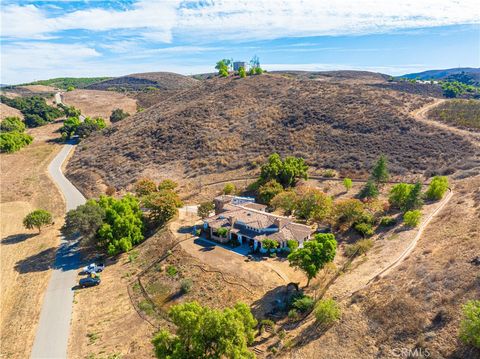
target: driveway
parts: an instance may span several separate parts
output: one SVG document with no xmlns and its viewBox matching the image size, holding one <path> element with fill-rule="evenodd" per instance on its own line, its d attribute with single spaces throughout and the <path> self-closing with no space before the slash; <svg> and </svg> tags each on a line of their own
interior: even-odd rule
<svg viewBox="0 0 480 359">
<path fill-rule="evenodd" d="M 45 295 L 32 351 L 31 358 L 47 358 L 52 359 L 67 358 L 67 350 L 73 299 L 72 287 L 76 284 L 77 271 L 81 264 L 78 249 L 78 242 L 67 241 L 62 238 L 61 243 L 57 251 L 54 266 L 49 284 Z M 64 196 L 67 211 L 85 203 L 85 198 L 78 190 L 62 173 L 62 165 L 74 147 L 74 142 L 66 144 L 49 165 L 48 172 Z"/>
</svg>

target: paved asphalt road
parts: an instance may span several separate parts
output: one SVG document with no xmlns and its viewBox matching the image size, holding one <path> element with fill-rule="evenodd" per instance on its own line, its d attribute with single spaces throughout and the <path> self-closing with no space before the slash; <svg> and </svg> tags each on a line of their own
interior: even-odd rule
<svg viewBox="0 0 480 359">
<path fill-rule="evenodd" d="M 73 288 L 76 283 L 77 271 L 81 265 L 79 253 L 77 251 L 78 242 L 67 241 L 62 238 L 61 243 L 58 249 L 51 278 L 45 294 L 38 327 L 32 350 L 31 358 L 47 358 L 51 359 L 66 358 L 73 299 Z M 77 189 L 62 173 L 61 166 L 74 146 L 74 143 L 67 143 L 49 165 L 48 170 L 50 175 L 61 191 L 65 199 L 67 211 L 76 207 L 86 201 L 82 194 Z"/>
</svg>

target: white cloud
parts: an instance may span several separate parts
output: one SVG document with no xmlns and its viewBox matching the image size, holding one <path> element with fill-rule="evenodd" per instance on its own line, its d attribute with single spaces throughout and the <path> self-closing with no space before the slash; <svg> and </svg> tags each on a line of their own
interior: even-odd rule
<svg viewBox="0 0 480 359">
<path fill-rule="evenodd" d="M 46 71 L 53 73 L 69 68 L 73 69 L 77 67 L 83 66 L 90 60 L 95 59 L 101 56 L 95 49 L 79 44 L 56 44 L 44 42 L 18 42 L 14 44 L 9 44 L 2 46 L 2 72 L 2 83 L 17 83 L 27 81 L 34 79 L 40 79 L 39 76 L 43 77 Z"/>
<path fill-rule="evenodd" d="M 285 0 L 270 1 L 228 0 L 219 0 L 200 7 L 182 8 L 179 12 L 177 30 L 188 36 L 202 36 L 207 37 L 214 33 L 219 38 L 238 40 L 269 39 L 284 37 L 359 34 L 385 32 L 390 30 L 460 24 L 480 23 L 479 9 L 477 0 L 465 0 L 461 2 L 454 0 L 398 0 L 394 1 L 362 0 L 353 1 L 337 0 L 303 0 L 299 1 Z"/>
<path fill-rule="evenodd" d="M 47 12 L 36 6 L 32 5 L 21 6 L 17 5 L 7 5 L 2 10 L 2 37 L 11 38 L 23 38 L 36 39 L 56 32 L 75 29 L 97 31 L 128 29 L 141 30 L 146 37 L 156 41 L 171 42 L 171 31 L 176 22 L 176 8 L 179 1 L 167 1 L 163 2 L 143 0 L 136 3 L 133 8 L 124 10 L 114 10 L 95 8 L 75 11 L 54 17 L 49 17 Z"/>
<path fill-rule="evenodd" d="M 219 0 L 215 1 L 183 0 L 150 1 L 142 0 L 135 3 L 132 8 L 112 10 L 95 7 L 71 12 L 55 16 L 49 16 L 47 7 L 31 5 L 7 5 L 2 8 L 2 36 L 10 38 L 39 38 L 51 35 L 63 30 L 80 29 L 98 31 L 129 29 L 152 41 L 168 42 L 172 41 L 172 33 L 204 41 L 211 38 L 240 40 L 263 39 L 297 36 L 312 36 L 375 33 L 393 30 L 448 25 L 480 23 L 480 8 L 476 0 L 395 0 L 358 0 L 354 1 L 336 0 L 268 0 L 264 1 L 244 0 Z"/>
</svg>

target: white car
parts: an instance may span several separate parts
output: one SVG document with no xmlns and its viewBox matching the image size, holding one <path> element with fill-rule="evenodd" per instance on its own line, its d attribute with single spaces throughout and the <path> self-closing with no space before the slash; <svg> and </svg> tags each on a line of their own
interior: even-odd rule
<svg viewBox="0 0 480 359">
<path fill-rule="evenodd" d="M 94 273 L 98 273 L 103 271 L 105 267 L 104 264 L 97 264 L 93 263 L 83 268 L 82 272 L 86 274 Z"/>
</svg>

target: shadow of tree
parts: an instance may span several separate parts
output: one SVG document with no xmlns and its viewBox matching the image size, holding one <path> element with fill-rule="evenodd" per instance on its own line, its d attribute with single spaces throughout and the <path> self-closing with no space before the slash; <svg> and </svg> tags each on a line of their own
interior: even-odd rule
<svg viewBox="0 0 480 359">
<path fill-rule="evenodd" d="M 77 241 L 73 242 L 63 241 L 58 248 L 50 248 L 42 251 L 36 254 L 21 260 L 15 264 L 15 270 L 20 273 L 26 273 L 46 271 L 51 268 L 55 269 L 59 269 L 63 271 L 74 270 L 78 269 L 83 266 L 80 257 L 80 253 L 78 249 L 79 242 Z"/>
<path fill-rule="evenodd" d="M 1 244 L 8 245 L 16 244 L 24 241 L 35 236 L 37 236 L 37 233 L 21 233 L 23 234 L 19 234 L 11 235 L 6 237 L 1 240 Z"/>
<path fill-rule="evenodd" d="M 279 286 L 265 293 L 265 295 L 256 301 L 252 303 L 251 307 L 252 311 L 256 318 L 265 318 L 267 317 L 277 319 L 281 319 L 287 316 L 288 304 L 289 300 L 293 294 L 297 292 L 296 285 L 293 283 L 287 285 Z"/>
</svg>

